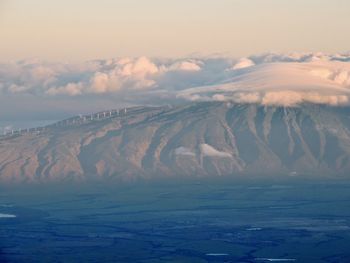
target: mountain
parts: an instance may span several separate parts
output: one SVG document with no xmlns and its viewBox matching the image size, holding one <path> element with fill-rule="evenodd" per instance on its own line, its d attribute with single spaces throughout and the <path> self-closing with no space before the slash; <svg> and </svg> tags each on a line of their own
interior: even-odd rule
<svg viewBox="0 0 350 263">
<path fill-rule="evenodd" d="M 2 181 L 15 182 L 25 181 L 30 182 L 96 179 L 104 177 L 128 180 L 139 178 L 182 176 L 263 175 L 302 176 L 306 175 L 339 177 L 350 174 L 350 108 L 304 104 L 297 107 L 263 106 L 256 104 L 236 104 L 225 102 L 202 102 L 176 106 L 152 107 L 136 107 L 118 111 L 107 111 L 88 116 L 79 116 L 42 128 L 12 132 L 0 138 L 0 177 Z"/>
</svg>

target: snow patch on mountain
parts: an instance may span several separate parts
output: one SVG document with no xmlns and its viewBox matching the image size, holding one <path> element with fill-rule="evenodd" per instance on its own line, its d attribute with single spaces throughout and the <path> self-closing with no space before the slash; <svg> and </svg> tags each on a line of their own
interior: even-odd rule
<svg viewBox="0 0 350 263">
<path fill-rule="evenodd" d="M 179 147 L 175 149 L 175 154 L 178 155 L 191 156 L 195 156 L 195 153 L 194 153 L 189 149 L 185 147 Z"/>
<path fill-rule="evenodd" d="M 231 154 L 223 151 L 220 151 L 216 149 L 212 146 L 208 144 L 201 144 L 200 146 L 201 152 L 203 156 L 215 157 L 224 158 L 231 158 L 232 156 Z"/>
</svg>

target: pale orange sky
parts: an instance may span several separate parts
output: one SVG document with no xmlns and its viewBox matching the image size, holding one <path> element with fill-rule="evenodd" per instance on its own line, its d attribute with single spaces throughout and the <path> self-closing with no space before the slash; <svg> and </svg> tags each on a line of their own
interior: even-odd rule
<svg viewBox="0 0 350 263">
<path fill-rule="evenodd" d="M 42 0 L 21 1 L 17 0 L 0 0 L 0 61 L 5 61 L 33 57 L 47 59 L 76 61 L 97 58 L 107 58 L 121 56 L 185 56 L 192 53 L 210 54 L 219 52 L 239 56 L 271 51 L 313 51 L 336 52 L 349 50 L 350 44 L 349 30 L 350 26 L 350 1 L 346 0 L 229 0 L 102 0 L 97 1 L 69 0 L 52 1 Z"/>
</svg>

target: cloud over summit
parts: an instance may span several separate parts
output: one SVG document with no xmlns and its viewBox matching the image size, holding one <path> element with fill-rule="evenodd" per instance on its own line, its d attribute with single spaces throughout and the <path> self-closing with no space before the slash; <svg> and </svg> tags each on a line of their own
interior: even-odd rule
<svg viewBox="0 0 350 263">
<path fill-rule="evenodd" d="M 184 99 L 210 101 L 214 100 L 225 101 L 233 101 L 239 103 L 257 103 L 265 105 L 272 105 L 293 106 L 305 102 L 309 103 L 326 104 L 335 106 L 349 104 L 350 100 L 350 63 L 346 62 L 326 60 L 313 60 L 302 62 L 272 62 L 262 63 L 244 68 L 221 83 L 188 89 L 179 92 L 178 96 Z"/>
</svg>

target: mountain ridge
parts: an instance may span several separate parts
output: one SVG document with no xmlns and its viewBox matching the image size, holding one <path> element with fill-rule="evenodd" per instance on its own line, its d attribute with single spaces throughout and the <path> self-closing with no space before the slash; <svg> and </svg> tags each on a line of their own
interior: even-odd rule
<svg viewBox="0 0 350 263">
<path fill-rule="evenodd" d="M 256 104 L 236 104 L 225 102 L 200 102 L 177 106 L 141 107 L 129 108 L 109 118 L 97 118 L 84 122 L 72 121 L 70 125 L 64 125 L 65 121 L 48 126 L 39 133 L 35 132 L 12 135 L 1 139 L 0 144 L 0 180 L 11 182 L 39 182 L 69 180 L 91 180 L 106 178 L 114 178 L 122 180 L 133 180 L 139 177 L 143 178 L 183 176 L 188 177 L 198 176 L 261 175 L 277 175 L 290 176 L 307 175 L 336 177 L 346 175 L 350 172 L 350 109 L 346 107 L 336 107 L 305 104 L 295 107 L 263 106 Z M 75 120 L 82 120 L 83 116 L 78 116 Z"/>
</svg>

